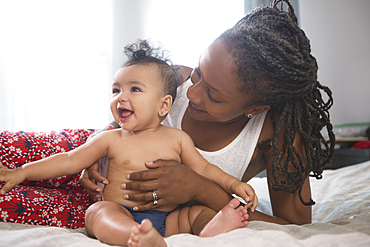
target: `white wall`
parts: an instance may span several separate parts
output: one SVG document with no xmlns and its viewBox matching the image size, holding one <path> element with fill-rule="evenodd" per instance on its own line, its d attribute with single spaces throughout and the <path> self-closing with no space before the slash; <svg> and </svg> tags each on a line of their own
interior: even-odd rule
<svg viewBox="0 0 370 247">
<path fill-rule="evenodd" d="M 121 67 L 124 61 L 124 56 L 123 49 L 125 45 L 134 41 L 139 38 L 143 38 L 144 34 L 145 18 L 147 10 L 147 1 L 139 0 L 134 1 L 120 0 L 113 0 L 112 2 L 113 14 L 113 18 L 112 47 L 112 51 L 111 57 L 112 61 L 111 72 L 113 76 L 117 70 Z"/>
<path fill-rule="evenodd" d="M 310 40 L 312 48 L 312 52 L 318 61 L 319 67 L 318 79 L 321 83 L 330 87 L 333 92 L 334 102 L 331 112 L 331 117 L 333 124 L 337 124 L 361 122 L 370 122 L 370 10 L 370 1 L 364 0 L 300 0 L 299 5 L 300 25 Z"/>
<path fill-rule="evenodd" d="M 230 2 L 222 0 L 190 0 L 184 1 L 162 0 L 111 0 L 113 8 L 113 25 L 112 74 L 121 66 L 124 58 L 122 52 L 124 46 L 139 39 L 150 39 L 155 42 L 161 42 L 165 49 L 170 52 L 173 63 L 194 66 L 198 63 L 199 58 L 204 51 L 211 43 L 216 38 L 224 31 L 228 28 L 232 27 L 236 22 L 244 16 L 244 0 L 234 0 Z"/>
</svg>

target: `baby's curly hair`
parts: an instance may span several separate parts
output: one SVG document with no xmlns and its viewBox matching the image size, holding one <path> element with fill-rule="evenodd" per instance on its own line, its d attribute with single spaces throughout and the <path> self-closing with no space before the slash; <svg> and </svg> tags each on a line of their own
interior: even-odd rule
<svg viewBox="0 0 370 247">
<path fill-rule="evenodd" d="M 172 96 L 173 103 L 176 97 L 178 82 L 180 75 L 175 71 L 179 70 L 177 66 L 173 66 L 171 60 L 167 57 L 168 53 L 166 50 L 162 50 L 161 46 L 156 47 L 147 40 L 139 40 L 136 42 L 128 45 L 124 48 L 124 52 L 128 59 L 122 67 L 135 65 L 140 64 L 144 65 L 147 64 L 154 64 L 158 66 L 162 78 L 163 90 L 164 94 Z"/>
<path fill-rule="evenodd" d="M 288 0 L 275 0 L 272 7 L 259 7 L 243 18 L 233 27 L 222 34 L 219 38 L 233 58 L 239 78 L 244 82 L 240 86 L 241 91 L 255 95 L 255 99 L 251 104 L 271 106 L 271 120 L 274 130 L 273 140 L 266 140 L 258 144 L 259 149 L 272 148 L 272 174 L 274 179 L 273 190 L 282 190 L 292 193 L 298 192 L 301 202 L 305 205 L 314 205 L 312 198 L 308 202 L 304 201 L 301 194 L 303 185 L 306 179 L 310 174 L 320 180 L 324 165 L 330 162 L 334 152 L 335 139 L 329 117 L 329 109 L 333 103 L 332 92 L 328 87 L 321 85 L 317 79 L 318 64 L 316 60 L 311 54 L 310 42 L 303 31 L 299 28 L 293 8 Z M 304 165 L 303 158 L 293 145 L 297 131 L 299 132 L 305 145 L 305 155 L 308 162 Z M 279 135 L 285 125 L 283 149 L 279 154 L 278 147 Z M 323 139 L 321 131 L 325 126 L 330 140 Z M 288 13 L 276 5 L 287 3 Z M 327 94 L 328 101 L 323 100 L 321 91 Z M 274 121 L 277 113 L 281 114 L 278 122 Z M 295 172 L 288 170 L 289 164 L 293 165 Z M 287 159 L 282 165 L 283 157 Z"/>
</svg>

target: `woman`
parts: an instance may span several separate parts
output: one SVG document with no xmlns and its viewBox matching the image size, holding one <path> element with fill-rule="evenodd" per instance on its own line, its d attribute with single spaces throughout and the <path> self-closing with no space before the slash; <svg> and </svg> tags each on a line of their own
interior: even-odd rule
<svg viewBox="0 0 370 247">
<path fill-rule="evenodd" d="M 273 216 L 267 215 L 257 211 L 249 212 L 251 220 L 260 220 L 283 224 L 305 224 L 311 222 L 311 205 L 315 204 L 311 198 L 309 174 L 320 180 L 323 167 L 332 158 L 334 150 L 334 137 L 328 111 L 332 104 L 331 91 L 317 81 L 317 63 L 311 53 L 309 40 L 298 26 L 294 11 L 289 1 L 277 1 L 273 2 L 273 7 L 258 8 L 245 17 L 215 40 L 200 58 L 198 67 L 193 70 L 190 80 L 179 87 L 177 100 L 164 124 L 182 129 L 188 133 L 203 156 L 229 173 L 246 182 L 266 169 Z M 144 203 L 138 206 L 139 210 L 146 210 L 169 204 L 196 201 L 217 210 L 225 206 L 232 197 L 215 184 L 176 162 L 160 160 L 148 165 L 149 170 L 131 174 L 130 178 L 132 182 L 123 184 L 123 188 L 137 192 L 126 194 L 124 198 Z M 99 187 L 89 182 L 89 177 L 97 181 L 109 181 L 99 175 L 96 170 L 90 168 L 90 175 L 84 174 L 80 181 L 90 194 L 97 195 Z M 277 8 L 278 2 L 286 2 L 288 6 L 288 13 Z M 325 126 L 330 140 L 325 141 L 320 132 Z M 158 203 L 154 206 L 152 192 L 156 191 Z M 327 103 L 322 98 L 320 89 L 328 95 Z M 104 208 L 94 208 L 104 215 Z"/>
</svg>

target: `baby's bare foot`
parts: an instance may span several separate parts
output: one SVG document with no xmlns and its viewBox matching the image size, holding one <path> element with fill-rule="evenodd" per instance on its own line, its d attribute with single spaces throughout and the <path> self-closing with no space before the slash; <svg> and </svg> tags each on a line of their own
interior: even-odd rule
<svg viewBox="0 0 370 247">
<path fill-rule="evenodd" d="M 163 238 L 158 232 L 152 225 L 151 221 L 147 219 L 144 219 L 141 223 L 141 224 L 132 228 L 130 237 L 127 243 L 129 247 L 165 247 L 167 246 Z"/>
<path fill-rule="evenodd" d="M 240 203 L 238 199 L 235 198 L 230 201 L 228 205 L 227 205 L 213 217 L 211 221 L 206 225 L 199 235 L 199 236 L 204 237 L 210 237 L 218 235 L 222 233 L 225 233 L 238 228 L 248 225 L 248 218 L 247 209 L 241 206 L 237 207 Z"/>
</svg>

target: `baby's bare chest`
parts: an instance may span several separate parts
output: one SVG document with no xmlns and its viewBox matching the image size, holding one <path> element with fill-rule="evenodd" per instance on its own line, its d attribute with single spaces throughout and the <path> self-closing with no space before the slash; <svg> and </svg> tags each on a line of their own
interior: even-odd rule
<svg viewBox="0 0 370 247">
<path fill-rule="evenodd" d="M 155 161 L 159 159 L 168 160 L 175 160 L 181 163 L 181 150 L 180 146 L 177 142 L 173 140 L 160 139 L 149 139 L 145 140 L 139 139 L 130 139 L 130 141 L 123 141 L 121 142 L 109 151 L 110 155 L 110 165 L 119 166 L 123 166 L 126 167 L 122 169 L 141 170 L 145 168 L 145 162 Z"/>
</svg>

